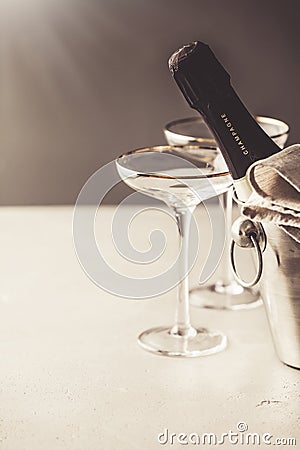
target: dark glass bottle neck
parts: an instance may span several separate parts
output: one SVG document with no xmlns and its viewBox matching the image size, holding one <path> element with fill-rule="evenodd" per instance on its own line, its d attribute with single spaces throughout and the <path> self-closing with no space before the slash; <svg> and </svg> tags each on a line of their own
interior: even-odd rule
<svg viewBox="0 0 300 450">
<path fill-rule="evenodd" d="M 198 103 L 195 108 L 201 113 L 216 139 L 228 166 L 233 178 L 238 179 L 244 177 L 248 168 L 253 162 L 267 157 L 281 150 L 262 129 L 248 111 L 232 88 L 230 88 L 227 95 L 221 99 L 208 103 Z"/>
</svg>

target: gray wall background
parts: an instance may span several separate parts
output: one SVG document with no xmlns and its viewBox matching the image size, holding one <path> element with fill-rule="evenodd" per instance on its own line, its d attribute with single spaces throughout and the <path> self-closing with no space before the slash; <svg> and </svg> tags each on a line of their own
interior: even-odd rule
<svg viewBox="0 0 300 450">
<path fill-rule="evenodd" d="M 168 71 L 167 60 L 170 54 L 184 43 L 198 39 L 209 43 L 232 75 L 232 80 L 241 97 L 253 113 L 278 117 L 288 122 L 291 127 L 290 143 L 300 141 L 299 124 L 299 2 L 293 1 L 259 0 L 246 1 L 236 0 L 97 0 L 1 0 L 0 7 L 0 200 L 1 205 L 32 204 L 61 204 L 74 202 L 82 185 L 94 171 L 120 154 L 133 148 L 163 143 L 162 127 L 167 121 L 193 114 L 179 93 Z M 107 201 L 117 201 L 125 187 L 113 190 Z"/>
</svg>

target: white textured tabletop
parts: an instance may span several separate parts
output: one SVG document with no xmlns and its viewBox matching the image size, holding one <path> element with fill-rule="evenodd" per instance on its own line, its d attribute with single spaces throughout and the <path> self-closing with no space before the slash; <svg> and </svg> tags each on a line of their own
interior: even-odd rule
<svg viewBox="0 0 300 450">
<path fill-rule="evenodd" d="M 0 209 L 0 350 L 1 360 L 0 383 L 0 448 L 4 450 L 149 450 L 163 448 L 196 448 L 193 444 L 183 445 L 177 439 L 179 433 L 214 433 L 219 437 L 230 430 L 237 432 L 237 423 L 244 422 L 248 427 L 248 432 L 263 434 L 270 433 L 274 438 L 299 438 L 299 372 L 282 364 L 275 355 L 263 308 L 237 312 L 192 309 L 192 323 L 222 330 L 228 335 L 228 349 L 218 354 L 200 358 L 180 359 L 155 356 L 139 348 L 136 338 L 140 332 L 152 326 L 172 323 L 176 294 L 174 290 L 154 299 L 139 301 L 118 298 L 101 290 L 89 280 L 79 265 L 74 251 L 72 237 L 72 207 L 9 207 Z M 113 247 L 109 239 L 109 226 L 113 208 L 103 206 L 101 229 L 106 253 L 110 254 Z M 174 224 L 166 218 L 165 226 L 172 246 L 176 247 L 176 233 Z M 200 261 L 195 265 L 190 276 L 192 284 L 196 282 Z M 176 433 L 173 443 L 164 443 L 167 434 Z M 135 233 L 138 239 L 143 239 L 144 228 L 140 226 Z M 221 448 L 243 448 L 226 442 Z M 201 208 L 197 213 L 197 220 L 202 221 Z M 205 251 L 205 229 L 203 229 L 203 247 Z M 271 448 L 265 443 L 256 448 Z M 159 219 L 153 214 L 153 225 Z M 151 227 L 150 215 L 146 224 Z"/>
</svg>

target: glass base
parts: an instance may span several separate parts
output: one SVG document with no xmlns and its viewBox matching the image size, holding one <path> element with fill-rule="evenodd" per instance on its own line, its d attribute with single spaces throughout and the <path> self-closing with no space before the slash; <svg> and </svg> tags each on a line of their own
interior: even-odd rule
<svg viewBox="0 0 300 450">
<path fill-rule="evenodd" d="M 225 285 L 222 281 L 219 281 L 214 284 L 197 287 L 190 291 L 190 304 L 197 307 L 213 309 L 224 309 L 233 310 L 252 309 L 262 305 L 262 301 L 259 292 L 248 288 L 244 288 L 235 281 Z"/>
<path fill-rule="evenodd" d="M 224 349 L 227 344 L 227 337 L 221 333 L 208 330 L 204 328 L 200 328 L 196 329 L 191 327 L 185 335 L 180 334 L 175 328 L 165 327 L 158 327 L 147 330 L 138 337 L 138 341 L 142 348 L 146 350 L 159 355 L 177 357 L 191 357 L 204 356 L 216 353 Z"/>
</svg>

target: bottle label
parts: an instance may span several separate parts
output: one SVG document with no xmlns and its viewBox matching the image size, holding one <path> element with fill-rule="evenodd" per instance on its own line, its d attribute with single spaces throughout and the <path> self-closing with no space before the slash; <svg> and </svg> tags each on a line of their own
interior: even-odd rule
<svg viewBox="0 0 300 450">
<path fill-rule="evenodd" d="M 222 113 L 220 116 L 226 125 L 226 126 L 234 139 L 244 155 L 249 155 L 249 152 L 242 140 L 240 138 L 234 127 L 229 119 L 225 113 Z"/>
</svg>

